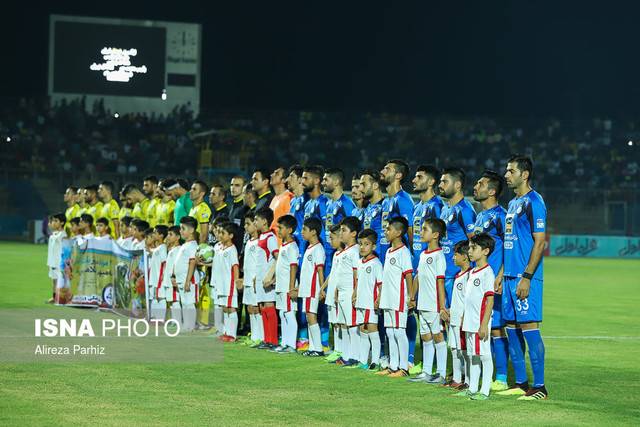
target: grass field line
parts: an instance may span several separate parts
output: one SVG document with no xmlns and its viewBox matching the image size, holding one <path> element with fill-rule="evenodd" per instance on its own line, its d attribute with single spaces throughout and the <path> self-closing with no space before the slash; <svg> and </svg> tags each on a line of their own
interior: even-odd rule
<svg viewBox="0 0 640 427">
<path fill-rule="evenodd" d="M 543 336 L 544 339 L 566 339 L 587 340 L 640 340 L 640 336 Z"/>
</svg>

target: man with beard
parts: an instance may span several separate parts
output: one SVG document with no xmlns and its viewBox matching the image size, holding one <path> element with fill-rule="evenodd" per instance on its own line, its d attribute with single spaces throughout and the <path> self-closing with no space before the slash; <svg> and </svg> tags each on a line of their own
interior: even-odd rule
<svg viewBox="0 0 640 427">
<path fill-rule="evenodd" d="M 106 218 L 108 221 L 108 225 L 112 239 L 116 240 L 119 235 L 119 217 L 118 217 L 120 208 L 113 196 L 114 183 L 110 181 L 102 181 L 98 188 L 98 196 L 104 204 L 101 210 L 98 214 L 98 218 Z"/>
<path fill-rule="evenodd" d="M 413 221 L 413 267 L 416 271 L 419 262 L 420 254 L 427 249 L 428 242 L 422 242 L 421 237 L 422 226 L 427 218 L 440 218 L 443 202 L 437 194 L 441 173 L 439 169 L 432 165 L 420 165 L 417 169 L 413 181 L 414 191 L 419 194 L 420 201 L 414 206 Z"/>
<path fill-rule="evenodd" d="M 142 190 L 145 196 L 150 200 L 147 212 L 147 222 L 149 222 L 150 227 L 153 228 L 157 225 L 156 213 L 157 207 L 161 202 L 160 198 L 157 197 L 156 190 L 158 185 L 159 179 L 155 176 L 146 176 L 143 180 Z"/>
<path fill-rule="evenodd" d="M 273 197 L 270 185 L 270 174 L 265 168 L 259 168 L 254 171 L 251 180 L 252 189 L 257 193 L 258 197 L 256 201 L 256 206 L 255 210 L 256 212 L 260 210 L 264 207 L 269 207 Z"/>
<path fill-rule="evenodd" d="M 364 217 L 364 210 L 366 206 L 366 202 L 364 198 L 360 189 L 360 175 L 354 175 L 352 179 L 351 186 L 351 197 L 355 205 L 352 211 L 351 215 L 359 219 L 362 224 Z"/>
<path fill-rule="evenodd" d="M 248 208 L 244 205 L 243 189 L 245 182 L 245 177 L 237 175 L 230 180 L 229 192 L 232 199 L 232 203 L 230 207 L 229 216 L 229 220 L 239 226 L 242 233 L 244 233 L 244 219 Z"/>
<path fill-rule="evenodd" d="M 66 220 L 64 228 L 67 234 L 67 236 L 71 236 L 71 219 L 79 216 L 80 206 L 77 202 L 77 194 L 78 188 L 71 186 L 66 189 L 64 196 L 64 201 L 67 205 L 67 209 L 65 211 L 65 216 Z"/>
<path fill-rule="evenodd" d="M 495 295 L 492 312 L 491 325 L 491 344 L 492 352 L 495 358 L 495 380 L 491 386 L 491 391 L 502 391 L 508 389 L 507 382 L 508 347 L 506 334 L 504 330 L 504 321 L 502 317 L 501 299 L 503 275 L 503 246 L 506 210 L 498 204 L 498 199 L 502 192 L 503 186 L 503 178 L 494 171 L 486 170 L 475 184 L 473 192 L 474 200 L 480 202 L 483 210 L 477 215 L 475 223 L 474 234 L 486 233 L 494 239 L 495 246 L 488 258 L 488 262 L 495 275 L 494 291 Z"/>
<path fill-rule="evenodd" d="M 538 326 L 542 322 L 543 282 L 543 254 L 545 246 L 546 220 L 547 213 L 545 204 L 540 194 L 534 191 L 531 186 L 533 168 L 531 158 L 517 155 L 509 159 L 505 175 L 507 186 L 513 190 L 516 197 L 509 202 L 505 223 L 504 260 L 504 279 L 502 299 L 502 309 L 509 341 L 509 351 L 514 369 L 516 383 L 513 388 L 497 393 L 503 395 L 522 395 L 517 400 L 535 400 L 546 399 L 548 395 L 544 381 L 544 367 L 545 349 Z M 524 340 L 528 347 L 534 382 L 533 387 L 529 388 L 524 355 Z"/>
<path fill-rule="evenodd" d="M 351 216 L 354 207 L 354 203 L 349 197 L 345 195 L 343 190 L 344 180 L 344 172 L 340 169 L 336 168 L 332 168 L 326 170 L 321 183 L 324 192 L 329 195 L 326 207 L 326 218 L 324 226 L 324 230 L 330 230 L 333 225 L 339 225 L 344 217 Z M 327 275 L 330 273 L 333 256 L 335 251 L 328 240 L 325 241 L 325 253 L 326 257 L 325 266 L 325 271 Z"/>
<path fill-rule="evenodd" d="M 382 205 L 384 198 L 382 191 L 383 182 L 379 172 L 372 170 L 368 170 L 363 172 L 360 178 L 360 191 L 367 204 L 363 214 L 363 229 L 371 229 L 377 234 L 378 238 L 376 245 L 376 252 L 379 258 L 383 259 L 380 250 L 380 243 L 383 234 L 382 223 Z"/>
<path fill-rule="evenodd" d="M 286 171 L 284 167 L 277 167 L 270 176 L 270 182 L 275 194 L 269 205 L 274 214 L 274 219 L 271 228 L 276 230 L 278 218 L 290 213 L 290 203 L 293 196 L 291 191 L 287 190 L 286 183 Z M 281 244 L 280 238 L 278 235 L 278 243 Z"/>
<path fill-rule="evenodd" d="M 180 221 L 183 217 L 188 216 L 192 207 L 192 203 L 189 191 L 188 190 L 189 187 L 187 182 L 183 179 L 177 178 L 179 179 L 168 179 L 164 181 L 164 191 L 175 201 L 174 216 L 174 225 L 180 227 Z"/>
<path fill-rule="evenodd" d="M 156 189 L 156 196 L 161 200 L 156 209 L 155 216 L 157 225 L 161 225 L 170 226 L 173 222 L 173 218 L 175 207 L 175 202 L 169 195 L 165 190 L 166 186 L 166 180 L 162 180 L 158 185 Z"/>
<path fill-rule="evenodd" d="M 122 191 L 125 198 L 130 206 L 132 206 L 132 210 L 131 214 L 133 219 L 139 219 L 143 221 L 148 222 L 148 208 L 150 201 L 140 190 L 136 185 L 132 184 L 126 184 Z"/>
<path fill-rule="evenodd" d="M 403 237 L 403 242 L 408 248 L 412 248 L 413 230 L 413 212 L 414 204 L 411 197 L 402 187 L 402 181 L 408 176 L 409 168 L 405 161 L 394 159 L 387 162 L 380 173 L 383 182 L 386 187 L 387 195 L 382 204 L 382 230 L 386 230 L 388 224 L 391 219 L 400 216 L 404 217 L 408 223 L 408 228 L 407 233 Z M 380 241 L 379 252 L 381 261 L 384 266 L 384 260 L 390 245 L 383 233 Z"/>
<path fill-rule="evenodd" d="M 83 187 L 78 187 L 76 193 L 76 202 L 77 202 L 79 206 L 78 215 L 76 216 L 80 217 L 84 212 L 85 214 L 86 207 L 87 207 L 85 203 L 85 188 Z"/>
<path fill-rule="evenodd" d="M 211 217 L 211 210 L 204 200 L 205 195 L 208 193 L 208 187 L 206 183 L 200 180 L 196 180 L 192 184 L 190 191 L 190 196 L 193 208 L 189 211 L 189 216 L 195 218 L 199 224 L 199 228 L 195 231 L 199 231 L 199 244 L 206 243 L 208 239 L 209 224 Z"/>
<path fill-rule="evenodd" d="M 85 196 L 85 205 L 86 205 L 84 213 L 88 214 L 92 216 L 95 223 L 102 211 L 103 203 L 98 200 L 98 185 L 90 185 L 85 188 L 84 192 Z"/>
<path fill-rule="evenodd" d="M 453 256 L 455 244 L 464 240 L 468 240 L 473 234 L 476 215 L 472 206 L 464 197 L 465 172 L 459 168 L 452 167 L 444 169 L 439 185 L 440 195 L 447 201 L 442 209 L 440 218 L 445 222 L 447 229 L 446 238 L 442 239 L 442 246 L 446 261 L 447 267 L 445 273 L 445 291 L 446 295 L 445 304 L 447 309 L 450 307 L 451 297 L 455 276 L 461 269 L 454 264 Z"/>
<path fill-rule="evenodd" d="M 119 223 L 122 224 L 123 217 L 132 217 L 132 205 L 129 204 L 124 194 L 124 187 L 119 191 L 118 196 L 121 204 L 118 216 Z"/>
<path fill-rule="evenodd" d="M 309 196 L 304 191 L 304 187 L 302 181 L 303 170 L 302 166 L 297 164 L 289 167 L 288 176 L 286 182 L 288 189 L 293 193 L 293 197 L 290 202 L 290 211 L 289 213 L 295 217 L 297 222 L 297 227 L 294 233 L 294 237 L 298 245 L 301 254 L 303 254 L 305 249 L 306 249 L 305 242 L 301 235 L 304 219 L 304 208 Z"/>
</svg>

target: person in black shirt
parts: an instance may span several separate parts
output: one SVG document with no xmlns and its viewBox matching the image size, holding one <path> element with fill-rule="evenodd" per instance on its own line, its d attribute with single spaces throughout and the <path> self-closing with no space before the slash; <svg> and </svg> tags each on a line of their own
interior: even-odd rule
<svg viewBox="0 0 640 427">
<path fill-rule="evenodd" d="M 256 212 L 265 207 L 269 207 L 274 195 L 270 186 L 270 175 L 269 171 L 263 168 L 259 168 L 254 171 L 251 180 L 252 189 L 257 193 L 258 197 L 256 204 Z"/>
<path fill-rule="evenodd" d="M 241 231 L 244 232 L 244 218 L 249 208 L 245 205 L 244 200 L 243 188 L 246 182 L 245 178 L 239 175 L 233 177 L 230 183 L 229 192 L 231 197 L 229 215 L 229 220 L 239 226 Z"/>
</svg>

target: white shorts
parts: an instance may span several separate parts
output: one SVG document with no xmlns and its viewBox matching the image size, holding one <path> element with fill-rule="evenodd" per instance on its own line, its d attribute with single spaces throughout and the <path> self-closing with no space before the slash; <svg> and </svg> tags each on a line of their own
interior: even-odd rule
<svg viewBox="0 0 640 427">
<path fill-rule="evenodd" d="M 257 303 L 271 302 L 276 302 L 275 295 L 275 284 L 268 288 L 264 288 L 262 280 L 256 280 L 256 286 L 255 284 Z"/>
<path fill-rule="evenodd" d="M 387 328 L 406 328 L 408 314 L 406 311 L 402 312 L 390 309 L 383 309 L 384 321 L 384 326 Z"/>
<path fill-rule="evenodd" d="M 254 289 L 253 284 L 245 281 L 243 289 L 243 294 L 242 303 L 246 305 L 254 306 L 258 305 L 256 293 Z"/>
<path fill-rule="evenodd" d="M 440 318 L 440 314 L 438 312 L 426 311 L 418 311 L 418 315 L 420 327 L 420 335 L 433 334 L 431 335 L 441 333 L 442 329 Z"/>
<path fill-rule="evenodd" d="M 297 302 L 291 299 L 288 292 L 275 292 L 276 302 L 276 309 L 287 312 L 296 311 L 297 309 Z"/>
<path fill-rule="evenodd" d="M 451 350 L 459 350 L 463 351 L 466 350 L 466 338 L 460 328 L 461 326 L 449 325 L 448 332 L 448 345 Z"/>
<path fill-rule="evenodd" d="M 180 301 L 183 307 L 187 305 L 194 305 L 198 302 L 199 290 L 197 284 L 192 284 L 188 293 L 183 289 L 179 289 Z"/>
<path fill-rule="evenodd" d="M 162 287 L 151 287 L 148 289 L 150 300 L 161 300 L 165 299 L 165 288 L 161 286 Z"/>
<path fill-rule="evenodd" d="M 486 340 L 481 340 L 478 334 L 470 332 L 465 332 L 466 336 L 467 354 L 470 356 L 474 355 L 479 356 L 491 356 L 491 336 Z"/>
<path fill-rule="evenodd" d="M 304 311 L 304 312 L 317 314 L 318 309 L 319 299 L 317 298 L 307 297 L 303 297 L 302 300 L 302 307 Z"/>
<path fill-rule="evenodd" d="M 338 318 L 338 309 L 337 305 L 334 304 L 330 305 L 326 304 L 328 317 L 327 315 L 328 323 L 333 324 L 337 324 L 339 323 Z"/>
<path fill-rule="evenodd" d="M 356 318 L 358 324 L 376 324 L 377 326 L 378 320 L 378 315 L 375 309 L 365 309 L 359 308 L 356 309 L 357 313 L 357 320 Z"/>
<path fill-rule="evenodd" d="M 214 300 L 215 305 L 228 308 L 237 308 L 238 306 L 238 302 L 237 293 L 235 292 L 231 295 L 216 295 L 215 299 Z"/>
<path fill-rule="evenodd" d="M 357 313 L 351 302 L 352 301 L 346 301 L 338 301 L 337 304 L 338 319 L 337 323 L 346 325 L 351 327 L 357 325 Z"/>
<path fill-rule="evenodd" d="M 178 292 L 175 288 L 171 287 L 163 287 L 163 293 L 164 297 L 167 302 L 174 302 L 179 300 L 179 297 Z"/>
<path fill-rule="evenodd" d="M 58 280 L 59 277 L 60 269 L 56 267 L 49 267 L 48 272 L 48 276 L 51 280 L 52 279 Z"/>
</svg>

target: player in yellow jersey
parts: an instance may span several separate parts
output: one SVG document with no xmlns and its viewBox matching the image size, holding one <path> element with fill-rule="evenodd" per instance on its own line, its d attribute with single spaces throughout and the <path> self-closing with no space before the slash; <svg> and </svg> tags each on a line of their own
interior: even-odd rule
<svg viewBox="0 0 640 427">
<path fill-rule="evenodd" d="M 199 231 L 199 243 L 206 243 L 208 239 L 209 224 L 211 217 L 211 209 L 204 200 L 205 195 L 209 192 L 208 187 L 206 183 L 197 179 L 192 185 L 190 192 L 190 196 L 193 206 L 188 214 L 197 220 L 199 224 L 198 233 Z"/>
<path fill-rule="evenodd" d="M 102 217 L 107 219 L 111 237 L 115 240 L 119 235 L 119 227 L 120 223 L 119 218 L 120 208 L 113 196 L 114 183 L 110 181 L 102 181 L 98 188 L 98 196 L 103 203 L 103 207 L 101 211 L 98 215 L 98 219 Z"/>
<path fill-rule="evenodd" d="M 132 217 L 132 207 L 127 201 L 125 196 L 124 195 L 123 190 L 125 189 L 121 189 L 118 195 L 121 204 L 118 216 L 119 221 L 122 223 L 122 219 L 125 217 Z"/>
<path fill-rule="evenodd" d="M 98 198 L 98 185 L 90 185 L 85 187 L 84 191 L 85 199 L 85 209 L 84 213 L 88 214 L 92 216 L 95 224 L 95 221 L 99 218 L 103 208 L 103 204 Z"/>
<path fill-rule="evenodd" d="M 162 183 L 156 187 L 156 196 L 160 199 L 160 203 L 157 205 L 156 210 L 155 216 L 157 225 L 164 225 L 169 226 L 173 224 L 173 214 L 175 207 L 175 201 L 164 191 Z"/>
<path fill-rule="evenodd" d="M 71 186 L 66 189 L 64 196 L 64 201 L 67 205 L 65 212 L 66 221 L 64 229 L 68 235 L 66 236 L 71 236 L 71 219 L 80 215 L 80 206 L 77 202 L 77 194 L 78 188 Z"/>
<path fill-rule="evenodd" d="M 143 184 L 142 191 L 146 197 L 150 200 L 147 213 L 147 220 L 149 223 L 151 228 L 153 228 L 158 224 L 156 216 L 157 208 L 161 201 L 159 197 L 157 197 L 156 191 L 158 187 L 159 180 L 156 176 L 150 175 L 152 176 L 146 176 L 143 180 Z"/>
<path fill-rule="evenodd" d="M 84 213 L 85 213 L 86 209 L 85 196 L 85 188 L 83 187 L 78 187 L 77 191 L 76 192 L 76 202 L 77 202 L 79 206 L 78 215 L 76 216 L 79 216 Z"/>
<path fill-rule="evenodd" d="M 148 222 L 148 209 L 150 201 L 148 198 L 146 198 L 139 188 L 133 184 L 128 184 L 123 188 L 123 192 L 125 199 L 129 204 L 133 207 L 131 215 L 133 218 L 142 220 Z"/>
</svg>

